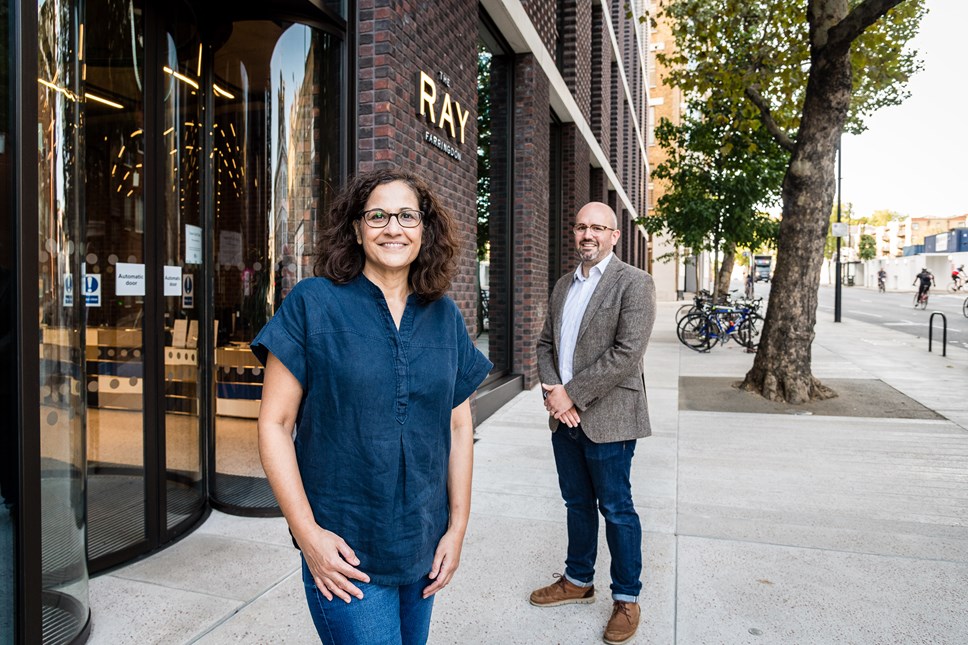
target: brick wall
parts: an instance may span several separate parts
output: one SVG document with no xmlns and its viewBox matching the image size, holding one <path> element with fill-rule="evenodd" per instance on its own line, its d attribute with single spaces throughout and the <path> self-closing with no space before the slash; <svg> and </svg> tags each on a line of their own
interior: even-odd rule
<svg viewBox="0 0 968 645">
<path fill-rule="evenodd" d="M 549 146 L 549 82 L 531 54 L 518 56 L 515 68 L 514 156 L 513 263 L 514 270 L 513 291 L 514 324 L 513 355 L 514 370 L 523 375 L 525 388 L 532 388 L 537 382 L 536 343 L 544 322 L 548 299 L 547 286 L 548 282 Z"/>
<path fill-rule="evenodd" d="M 522 5 L 540 37 L 549 54 L 554 58 L 556 50 L 556 45 L 558 37 L 556 23 L 557 0 L 521 0 Z"/>
<path fill-rule="evenodd" d="M 572 229 L 578 210 L 590 201 L 590 178 L 589 167 L 590 149 L 576 125 L 571 122 L 562 126 L 562 218 L 560 230 L 562 255 L 560 266 L 556 268 L 558 277 L 575 269 L 576 264 L 575 253 L 575 239 Z"/>
<path fill-rule="evenodd" d="M 560 35 L 564 43 L 563 77 L 586 121 L 591 121 L 592 37 L 592 8 L 590 0 L 563 0 L 564 16 L 564 33 Z"/>
<path fill-rule="evenodd" d="M 415 0 L 359 0 L 358 125 L 359 136 L 358 169 L 362 171 L 386 165 L 409 167 L 427 180 L 458 219 L 458 233 L 462 243 L 458 272 L 450 294 L 460 307 L 472 333 L 476 331 L 477 288 L 476 283 L 476 46 L 478 27 L 478 3 L 470 0 L 449 0 L 445 3 L 419 2 Z M 441 129 L 419 115 L 417 78 L 421 69 L 434 79 L 437 92 L 435 115 L 439 120 L 445 91 L 465 111 L 469 110 L 463 142 L 450 136 L 449 128 Z M 428 131 L 461 153 L 461 160 L 455 159 L 425 140 Z M 438 71 L 450 77 L 450 88 L 437 78 Z"/>
<path fill-rule="evenodd" d="M 592 5 L 591 16 L 591 45 L 590 126 L 595 137 L 607 157 L 610 155 L 611 146 L 609 128 L 610 119 L 612 52 L 611 45 L 603 15 L 603 10 L 600 4 Z"/>
</svg>

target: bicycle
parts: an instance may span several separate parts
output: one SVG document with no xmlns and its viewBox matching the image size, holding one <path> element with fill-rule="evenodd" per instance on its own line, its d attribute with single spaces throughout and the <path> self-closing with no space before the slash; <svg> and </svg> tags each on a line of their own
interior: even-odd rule
<svg viewBox="0 0 968 645">
<path fill-rule="evenodd" d="M 968 317 L 968 299 L 967 297 L 963 303 L 963 305 L 962 310 L 963 314 L 967 319 Z"/>
<path fill-rule="evenodd" d="M 951 293 L 955 293 L 963 290 L 965 285 L 963 281 L 959 279 L 955 279 L 948 283 L 947 287 L 947 291 Z"/>
<path fill-rule="evenodd" d="M 916 293 L 914 297 L 914 307 L 916 310 L 919 306 L 922 309 L 926 309 L 928 302 L 928 291 L 927 289 L 922 292 Z"/>
<path fill-rule="evenodd" d="M 757 311 L 760 301 L 756 300 L 739 306 L 718 305 L 710 307 L 708 311 L 699 311 L 688 314 L 677 324 L 677 336 L 682 343 L 694 351 L 706 352 L 716 345 L 724 343 L 731 339 L 753 352 L 758 345 L 764 319 Z"/>
</svg>

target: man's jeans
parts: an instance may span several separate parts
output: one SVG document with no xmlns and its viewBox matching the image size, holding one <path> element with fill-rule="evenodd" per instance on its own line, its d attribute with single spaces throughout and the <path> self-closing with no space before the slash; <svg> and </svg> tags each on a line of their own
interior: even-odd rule
<svg viewBox="0 0 968 645">
<path fill-rule="evenodd" d="M 351 596 L 351 602 L 347 603 L 335 596 L 332 601 L 328 601 L 317 588 L 304 559 L 302 565 L 303 581 L 311 615 L 321 641 L 326 645 L 424 645 L 428 640 L 434 596 L 422 599 L 422 591 L 433 582 L 425 577 L 418 582 L 402 586 L 385 586 L 351 580 L 364 594 L 362 601 Z M 294 639 L 298 640 L 303 636 L 293 635 Z"/>
<path fill-rule="evenodd" d="M 613 599 L 630 602 L 636 600 L 641 588 L 641 526 L 631 498 L 630 469 L 636 441 L 632 440 L 597 444 L 588 439 L 579 425 L 574 429 L 560 423 L 558 430 L 551 435 L 561 491 L 567 510 L 568 544 L 565 574 L 573 583 L 587 586 L 593 582 L 598 540 L 598 508 L 605 519 L 607 544 L 611 555 L 611 588 Z"/>
</svg>

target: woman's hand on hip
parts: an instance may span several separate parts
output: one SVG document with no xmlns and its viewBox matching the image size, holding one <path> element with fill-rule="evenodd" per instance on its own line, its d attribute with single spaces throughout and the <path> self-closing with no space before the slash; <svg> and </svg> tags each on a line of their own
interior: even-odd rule
<svg viewBox="0 0 968 645">
<path fill-rule="evenodd" d="M 444 588 L 450 582 L 460 563 L 460 557 L 464 535 L 462 531 L 450 529 L 443 535 L 438 544 L 433 561 L 432 569 L 428 575 L 433 582 L 422 591 L 423 598 L 427 598 Z"/>
<path fill-rule="evenodd" d="M 332 600 L 334 596 L 349 604 L 351 597 L 363 599 L 363 592 L 350 581 L 353 580 L 370 582 L 369 576 L 355 567 L 361 564 L 353 550 L 339 535 L 316 526 L 315 531 L 310 535 L 308 541 L 304 535 L 297 540 L 317 587 L 327 600 Z"/>
</svg>

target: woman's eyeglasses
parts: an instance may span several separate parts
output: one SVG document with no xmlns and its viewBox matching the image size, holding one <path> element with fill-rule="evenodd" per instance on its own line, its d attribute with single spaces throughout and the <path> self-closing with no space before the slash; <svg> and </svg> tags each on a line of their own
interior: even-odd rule
<svg viewBox="0 0 968 645">
<path fill-rule="evenodd" d="M 396 217 L 400 226 L 406 228 L 414 228 L 419 225 L 424 214 L 419 210 L 407 209 L 402 210 L 397 213 L 391 213 L 383 209 L 371 209 L 363 212 L 361 216 L 364 222 L 369 226 L 373 228 L 382 228 L 386 227 L 392 217 Z"/>
</svg>

